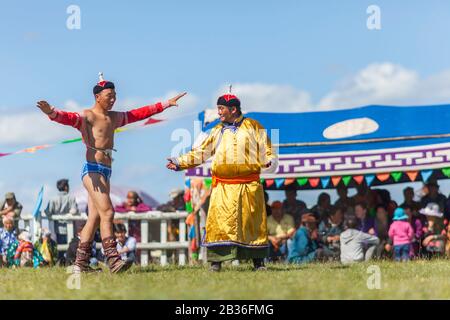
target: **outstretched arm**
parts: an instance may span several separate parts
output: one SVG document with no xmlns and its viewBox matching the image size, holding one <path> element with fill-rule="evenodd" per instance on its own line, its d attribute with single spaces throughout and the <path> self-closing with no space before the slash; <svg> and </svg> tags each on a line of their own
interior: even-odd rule
<svg viewBox="0 0 450 320">
<path fill-rule="evenodd" d="M 207 138 L 203 141 L 201 145 L 193 149 L 189 152 L 179 157 L 170 158 L 166 159 L 169 161 L 166 165 L 167 168 L 174 171 L 183 170 L 195 167 L 205 162 L 215 153 L 215 148 L 218 136 L 221 130 L 216 127 L 211 132 Z"/>
<path fill-rule="evenodd" d="M 47 101 L 37 101 L 37 107 L 44 113 L 48 116 L 50 120 L 60 123 L 64 125 L 68 125 L 73 127 L 77 129 L 80 129 L 82 121 L 81 117 L 78 113 L 74 112 L 69 112 L 58 110 L 54 107 L 50 106 Z"/>
<path fill-rule="evenodd" d="M 121 112 L 118 118 L 117 127 L 121 127 L 126 125 L 132 123 L 143 120 L 150 117 L 155 114 L 159 113 L 170 107 L 174 106 L 178 106 L 177 101 L 188 93 L 185 92 L 180 94 L 173 98 L 163 103 L 159 102 L 153 105 L 149 105 L 145 106 L 125 112 Z"/>
</svg>

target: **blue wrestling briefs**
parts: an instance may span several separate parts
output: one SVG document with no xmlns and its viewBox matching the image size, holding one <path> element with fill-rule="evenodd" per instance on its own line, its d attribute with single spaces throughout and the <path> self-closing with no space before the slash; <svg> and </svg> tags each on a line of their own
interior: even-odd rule
<svg viewBox="0 0 450 320">
<path fill-rule="evenodd" d="M 112 171 L 111 167 L 98 163 L 88 162 L 86 162 L 83 167 L 81 175 L 81 180 L 86 174 L 93 173 L 97 173 L 103 175 L 107 181 L 109 181 L 112 173 Z"/>
</svg>

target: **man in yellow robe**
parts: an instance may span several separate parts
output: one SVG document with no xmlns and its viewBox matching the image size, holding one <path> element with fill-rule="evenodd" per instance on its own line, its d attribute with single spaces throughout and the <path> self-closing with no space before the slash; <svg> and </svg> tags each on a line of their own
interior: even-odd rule
<svg viewBox="0 0 450 320">
<path fill-rule="evenodd" d="M 173 170 L 183 170 L 200 165 L 212 157 L 212 190 L 206 225 L 206 233 L 201 244 L 207 247 L 207 256 L 213 271 L 220 271 L 222 261 L 238 259 L 252 259 L 256 270 L 264 270 L 264 258 L 268 256 L 268 242 L 266 213 L 263 188 L 260 182 L 260 170 L 274 171 L 277 167 L 277 157 L 272 150 L 272 146 L 266 131 L 258 121 L 244 117 L 241 111 L 239 99 L 235 95 L 227 94 L 219 97 L 217 104 L 218 112 L 221 122 L 214 127 L 209 135 L 200 146 L 177 158 L 170 158 L 166 168 Z"/>
</svg>

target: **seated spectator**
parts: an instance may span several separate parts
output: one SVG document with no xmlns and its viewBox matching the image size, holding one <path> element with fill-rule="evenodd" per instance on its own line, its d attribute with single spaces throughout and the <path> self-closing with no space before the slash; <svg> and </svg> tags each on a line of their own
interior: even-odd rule
<svg viewBox="0 0 450 320">
<path fill-rule="evenodd" d="M 341 208 L 343 213 L 344 213 L 344 216 L 350 216 L 354 214 L 354 207 L 355 203 L 353 198 L 349 198 L 348 195 L 348 188 L 344 185 L 340 184 L 337 188 L 337 192 L 339 197 L 337 201 L 334 204 L 334 206 L 339 207 Z"/>
<path fill-rule="evenodd" d="M 420 256 L 421 242 L 424 234 L 423 227 L 422 218 L 418 217 L 418 213 L 414 208 L 407 204 L 403 204 L 403 208 L 413 229 L 414 233 L 414 238 L 412 242 L 410 254 L 411 258 Z"/>
<path fill-rule="evenodd" d="M 151 211 L 151 207 L 143 203 L 143 201 L 136 191 L 129 191 L 127 195 L 127 201 L 115 207 L 115 211 L 119 213 L 123 213 L 132 212 L 139 213 Z M 141 241 L 141 237 L 140 222 L 139 220 L 129 220 L 129 234 L 135 238 L 139 242 Z"/>
<path fill-rule="evenodd" d="M 427 220 L 427 224 L 424 230 L 424 234 L 422 243 L 425 253 L 429 257 L 433 255 L 440 255 L 444 254 L 445 248 L 445 242 L 446 238 L 443 220 L 443 213 L 441 212 L 438 204 L 430 202 L 426 207 L 420 210 L 420 213 L 426 216 Z"/>
<path fill-rule="evenodd" d="M 318 231 L 319 233 L 319 241 L 321 244 L 324 251 L 324 255 L 329 257 L 333 259 L 338 259 L 340 252 L 340 235 L 343 231 L 344 211 L 341 207 L 334 207 L 331 211 L 328 218 L 320 223 Z"/>
<path fill-rule="evenodd" d="M 355 215 L 357 219 L 358 224 L 357 229 L 365 233 L 369 233 L 369 234 L 373 235 L 375 234 L 374 223 L 375 223 L 373 218 L 368 216 L 368 214 L 367 207 L 365 203 L 360 202 L 355 205 Z"/>
<path fill-rule="evenodd" d="M 0 231 L 0 241 L 1 245 L 0 250 L 0 254 L 2 257 L 2 264 L 6 266 L 8 265 L 7 254 L 8 250 L 12 245 L 14 243 L 18 241 L 17 239 L 16 230 L 14 226 L 14 221 L 11 217 L 7 217 L 4 222 L 4 226 Z"/>
<path fill-rule="evenodd" d="M 403 208 L 397 208 L 394 212 L 393 222 L 389 229 L 389 236 L 392 240 L 394 247 L 394 257 L 395 261 L 408 261 L 410 258 L 410 250 L 412 242 L 414 235 L 414 231 L 411 225 L 408 220 L 409 218 L 407 214 L 405 213 Z"/>
<path fill-rule="evenodd" d="M 283 211 L 285 214 L 289 214 L 294 218 L 294 222 L 297 228 L 300 224 L 302 214 L 306 212 L 307 208 L 306 203 L 302 201 L 297 199 L 297 190 L 291 187 L 285 190 L 285 194 L 286 198 L 283 202 Z"/>
<path fill-rule="evenodd" d="M 271 207 L 272 211 L 272 215 L 267 218 L 267 224 L 269 244 L 269 259 L 286 256 L 287 252 L 287 240 L 294 234 L 295 230 L 294 220 L 292 216 L 283 212 L 283 207 L 281 201 L 274 201 Z"/>
<path fill-rule="evenodd" d="M 369 234 L 361 231 L 357 229 L 358 225 L 358 220 L 353 217 L 349 217 L 346 222 L 346 230 L 340 234 L 341 263 L 348 264 L 356 262 L 367 261 L 371 259 L 375 251 L 376 247 L 379 243 L 378 237 Z"/>
<path fill-rule="evenodd" d="M 76 236 L 72 238 L 67 251 L 65 254 L 65 264 L 66 266 L 70 266 L 74 264 L 76 257 L 76 253 L 80 240 L 80 235 L 82 230 L 86 223 L 84 220 L 83 223 L 78 225 L 77 228 L 76 232 Z M 90 265 L 91 267 L 95 267 L 98 263 L 98 261 L 96 257 L 96 244 L 94 240 L 93 242 L 91 256 L 90 261 Z"/>
<path fill-rule="evenodd" d="M 18 261 L 18 265 L 20 265 L 20 267 L 32 267 L 33 265 L 33 249 L 34 251 L 33 245 L 31 241 L 29 232 L 27 231 L 23 231 L 19 234 L 18 241 L 19 239 L 19 244 L 15 252 L 14 259 L 14 260 Z"/>
<path fill-rule="evenodd" d="M 305 213 L 302 217 L 301 221 L 301 225 L 296 231 L 292 239 L 288 241 L 288 263 L 300 264 L 312 262 L 318 260 L 322 258 L 321 251 L 318 247 L 317 238 L 318 240 L 317 221 L 312 213 Z"/>
<path fill-rule="evenodd" d="M 14 193 L 13 192 L 9 192 L 5 194 L 5 200 L 2 202 L 0 202 L 0 217 L 2 218 L 0 221 L 2 225 L 4 225 L 4 221 L 8 218 L 12 218 L 14 223 L 14 226 L 17 230 L 18 226 L 18 223 L 22 209 L 22 205 L 17 201 Z"/>
<path fill-rule="evenodd" d="M 443 194 L 439 192 L 439 185 L 436 180 L 431 180 L 427 183 L 426 184 L 426 188 L 427 194 L 423 197 L 422 198 L 420 203 L 421 207 L 421 208 L 425 208 L 429 203 L 434 203 L 438 205 L 439 207 L 439 212 L 443 212 L 444 211 L 447 199 L 446 198 Z"/>
<path fill-rule="evenodd" d="M 317 203 L 311 210 L 312 212 L 315 216 L 318 221 L 321 221 L 326 220 L 329 215 L 332 208 L 331 207 L 331 202 L 330 195 L 324 192 L 319 195 Z"/>
<path fill-rule="evenodd" d="M 378 205 L 376 209 L 376 216 L 374 224 L 375 235 L 379 238 L 380 242 L 377 247 L 375 254 L 375 258 L 384 258 L 392 256 L 392 241 L 389 235 L 389 222 L 388 211 L 384 205 Z"/>
<path fill-rule="evenodd" d="M 53 266 L 57 264 L 58 258 L 58 253 L 57 244 L 51 237 L 51 233 L 47 228 L 42 228 L 41 233 L 41 237 L 35 242 L 34 246 L 37 251 L 42 255 L 43 259 L 43 264 L 49 266 Z"/>
<path fill-rule="evenodd" d="M 117 250 L 121 257 L 123 261 L 130 264 L 135 263 L 136 259 L 136 239 L 131 236 L 126 236 L 126 232 L 127 232 L 126 228 L 124 224 L 114 224 L 114 234 L 116 238 L 117 242 Z"/>
</svg>

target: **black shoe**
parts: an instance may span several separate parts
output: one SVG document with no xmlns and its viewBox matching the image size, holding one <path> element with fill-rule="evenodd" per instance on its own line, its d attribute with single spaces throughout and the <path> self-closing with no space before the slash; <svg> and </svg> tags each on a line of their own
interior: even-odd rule
<svg viewBox="0 0 450 320">
<path fill-rule="evenodd" d="M 256 271 L 266 271 L 267 269 L 264 264 L 264 260 L 262 259 L 253 259 L 254 269 Z"/>
<path fill-rule="evenodd" d="M 210 267 L 210 271 L 215 272 L 219 272 L 221 269 L 221 262 L 212 262 Z"/>
</svg>

